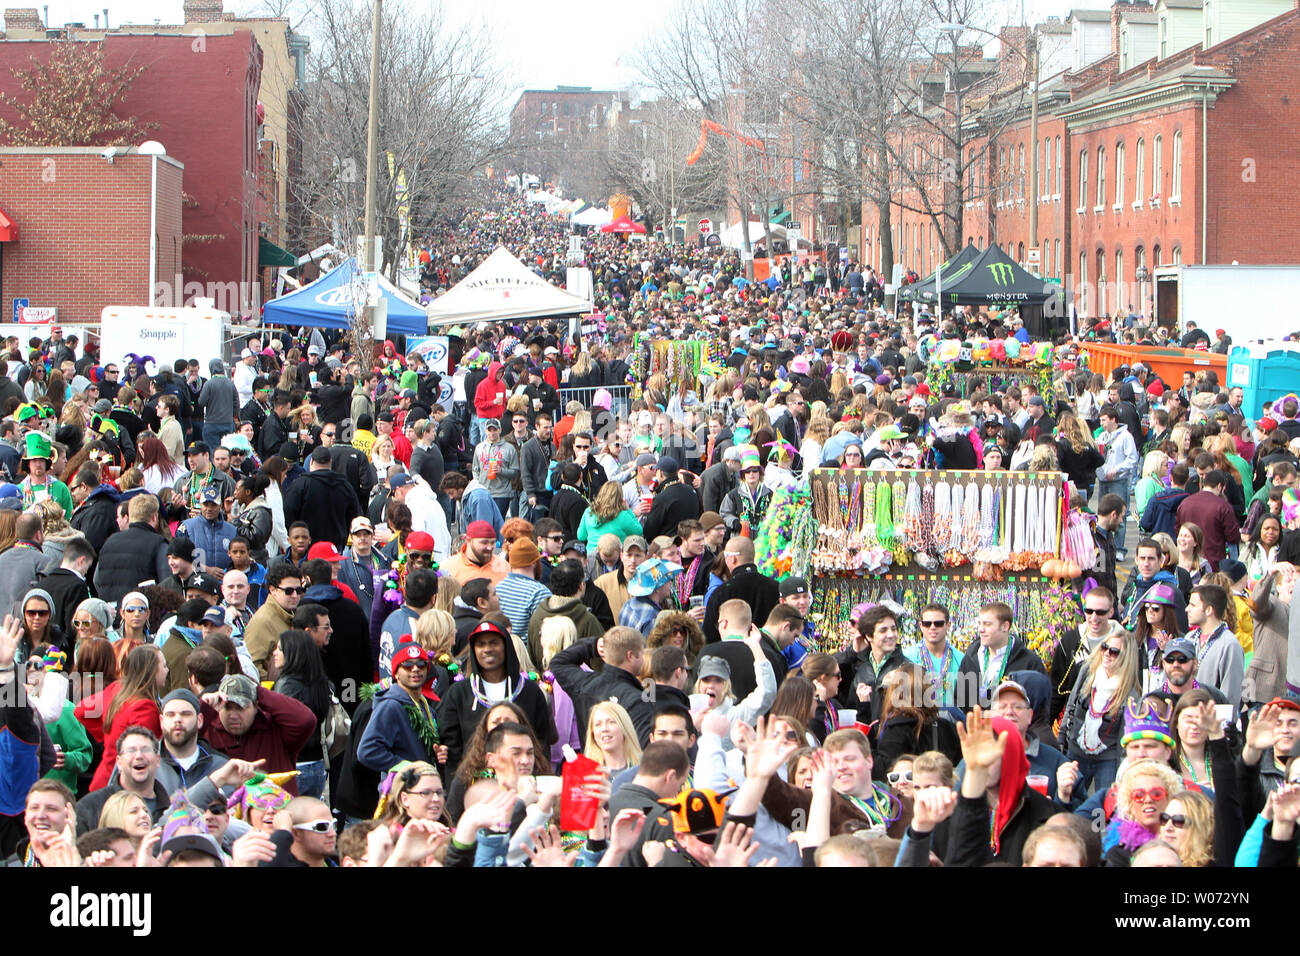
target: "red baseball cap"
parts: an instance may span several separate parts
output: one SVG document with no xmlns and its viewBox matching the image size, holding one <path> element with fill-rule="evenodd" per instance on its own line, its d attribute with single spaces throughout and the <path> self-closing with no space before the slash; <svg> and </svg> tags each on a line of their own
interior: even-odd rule
<svg viewBox="0 0 1300 956">
<path fill-rule="evenodd" d="M 470 522 L 466 530 L 466 537 L 472 539 L 485 539 L 490 538 L 494 540 L 497 538 L 497 534 L 490 523 L 484 520 L 478 520 Z"/>
<path fill-rule="evenodd" d="M 309 560 L 324 560 L 330 562 L 342 562 L 343 556 L 335 547 L 331 542 L 323 541 L 312 545 L 309 549 L 307 556 Z"/>
<path fill-rule="evenodd" d="M 405 541 L 405 550 L 408 552 L 414 551 L 432 553 L 435 548 L 435 542 L 432 536 L 425 532 L 412 532 L 407 537 Z"/>
</svg>

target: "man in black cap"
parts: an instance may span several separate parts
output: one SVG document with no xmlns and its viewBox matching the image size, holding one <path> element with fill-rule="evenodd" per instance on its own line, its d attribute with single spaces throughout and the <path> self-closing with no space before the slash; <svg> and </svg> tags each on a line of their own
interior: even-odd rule
<svg viewBox="0 0 1300 956">
<path fill-rule="evenodd" d="M 649 541 L 661 535 L 674 535 L 680 523 L 687 520 L 698 520 L 701 513 L 699 497 L 693 488 L 686 485 L 679 479 L 679 466 L 677 460 L 669 456 L 662 456 L 657 463 L 658 478 L 654 499 L 649 511 L 642 519 L 644 535 Z"/>
<path fill-rule="evenodd" d="M 312 542 L 329 541 L 340 551 L 346 544 L 351 520 L 363 513 L 357 493 L 344 476 L 332 470 L 330 449 L 318 446 L 310 455 L 310 472 L 287 491 L 283 500 L 286 524 L 301 520 L 309 526 Z"/>
<path fill-rule="evenodd" d="M 189 471 L 176 480 L 174 485 L 171 505 L 169 509 L 171 515 L 183 521 L 201 513 L 201 498 L 203 490 L 212 485 L 219 490 L 219 500 L 223 502 L 234 495 L 234 481 L 230 476 L 218 470 L 211 462 L 209 445 L 201 441 L 190 442 L 185 452 Z"/>
<path fill-rule="evenodd" d="M 221 593 L 222 579 L 216 575 L 205 571 L 196 571 L 185 580 L 185 594 L 186 600 L 201 600 L 209 607 L 213 607 L 220 601 Z"/>
<path fill-rule="evenodd" d="M 185 595 L 187 583 L 194 572 L 194 561 L 202 556 L 191 539 L 182 534 L 172 539 L 167 549 L 166 560 L 172 574 L 158 583 L 162 587 L 174 591 L 183 596 Z"/>
<path fill-rule="evenodd" d="M 277 390 L 271 399 L 270 412 L 258 431 L 257 451 L 263 461 L 280 453 L 281 448 L 287 441 L 290 428 L 287 419 L 292 405 L 289 393 Z"/>
<path fill-rule="evenodd" d="M 1045 401 L 1040 395 L 1034 395 L 1027 399 L 1026 408 L 1031 420 L 1025 431 L 1024 438 L 1036 442 L 1040 436 L 1051 436 L 1056 426 L 1056 421 L 1048 412 Z"/>
<path fill-rule="evenodd" d="M 560 398 L 557 390 L 543 379 L 542 369 L 536 364 L 528 366 L 528 383 L 523 393 L 529 400 L 528 414 L 530 427 L 535 427 L 535 420 L 538 412 L 547 412 L 554 420 L 558 415 L 560 408 Z"/>
</svg>

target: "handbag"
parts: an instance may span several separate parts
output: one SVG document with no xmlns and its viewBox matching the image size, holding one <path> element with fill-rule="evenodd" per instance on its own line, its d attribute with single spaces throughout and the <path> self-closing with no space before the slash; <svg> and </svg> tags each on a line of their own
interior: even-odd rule
<svg viewBox="0 0 1300 956">
<path fill-rule="evenodd" d="M 328 713 L 320 728 L 322 749 L 328 766 L 329 759 L 338 757 L 347 751 L 351 733 L 351 719 L 341 704 L 337 695 L 331 687 Z"/>
</svg>

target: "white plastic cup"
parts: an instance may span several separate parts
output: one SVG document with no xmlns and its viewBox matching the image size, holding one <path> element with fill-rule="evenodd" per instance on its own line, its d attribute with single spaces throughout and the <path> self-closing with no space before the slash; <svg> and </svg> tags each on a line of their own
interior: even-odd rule
<svg viewBox="0 0 1300 956">
<path fill-rule="evenodd" d="M 690 694 L 689 699 L 690 709 L 692 712 L 705 710 L 708 708 L 709 698 L 707 694 Z"/>
<path fill-rule="evenodd" d="M 855 709 L 842 709 L 838 711 L 839 721 L 839 726 L 843 728 L 854 726 L 858 721 L 858 711 Z"/>
</svg>

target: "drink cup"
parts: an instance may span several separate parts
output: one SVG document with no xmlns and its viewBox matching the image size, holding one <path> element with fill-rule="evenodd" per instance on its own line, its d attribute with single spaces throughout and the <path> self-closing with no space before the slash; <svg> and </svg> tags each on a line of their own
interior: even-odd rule
<svg viewBox="0 0 1300 956">
<path fill-rule="evenodd" d="M 1048 796 L 1049 779 L 1046 775 L 1036 774 L 1029 774 L 1026 778 L 1026 782 L 1029 787 L 1044 796 Z"/>
<path fill-rule="evenodd" d="M 643 494 L 641 497 L 641 502 L 643 506 L 647 511 L 651 508 L 653 501 L 653 495 L 647 494 Z"/>
<path fill-rule="evenodd" d="M 858 717 L 858 711 L 855 709 L 842 709 L 838 711 L 839 721 L 839 726 L 843 728 L 851 727 L 857 723 Z"/>
</svg>

